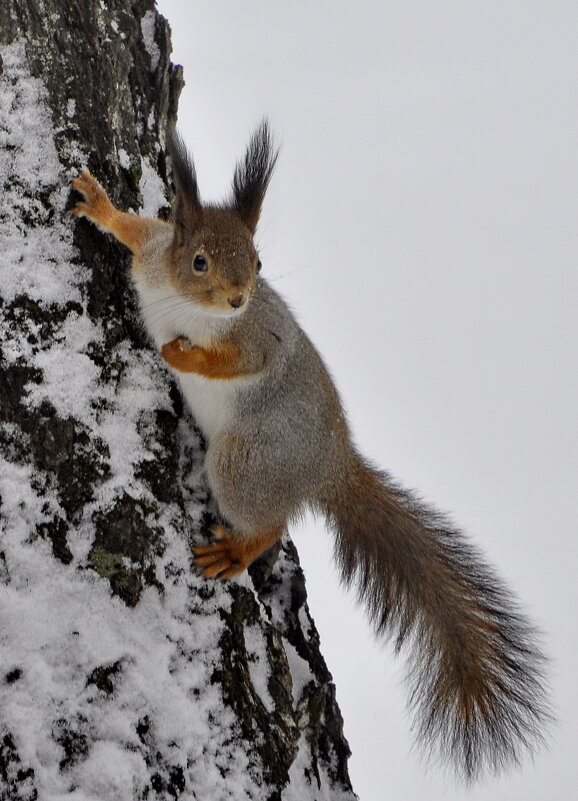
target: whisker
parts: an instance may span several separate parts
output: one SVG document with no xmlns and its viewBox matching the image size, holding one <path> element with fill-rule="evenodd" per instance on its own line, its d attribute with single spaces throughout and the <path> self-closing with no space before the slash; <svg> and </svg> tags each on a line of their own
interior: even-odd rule
<svg viewBox="0 0 578 801">
<path fill-rule="evenodd" d="M 172 303 L 173 301 L 178 299 L 183 300 L 190 302 L 186 296 L 181 293 L 175 293 L 175 294 L 160 298 L 142 306 L 143 310 L 149 309 L 161 304 L 166 303 Z"/>
<path fill-rule="evenodd" d="M 286 277 L 292 275 L 297 272 L 307 269 L 312 265 L 306 264 L 301 266 L 280 275 L 273 277 L 268 277 L 267 280 L 270 281 L 276 281 Z"/>
<path fill-rule="evenodd" d="M 145 315 L 145 319 L 150 323 L 155 324 L 166 318 L 176 314 L 180 311 L 190 308 L 190 303 L 185 302 L 167 309 L 162 309 L 151 315 Z"/>
<path fill-rule="evenodd" d="M 195 322 L 202 314 L 202 310 L 192 310 L 188 307 L 183 307 L 180 311 L 180 313 L 175 314 L 173 310 L 159 317 L 155 320 L 156 323 L 161 322 L 165 317 L 170 316 L 172 325 L 173 328 L 184 327 L 183 320 L 186 319 L 186 325 Z"/>
<path fill-rule="evenodd" d="M 192 322 L 196 320 L 203 315 L 203 310 L 196 308 L 192 309 L 189 307 L 184 308 L 180 315 L 179 314 L 175 321 L 179 321 L 186 317 L 187 322 Z"/>
</svg>

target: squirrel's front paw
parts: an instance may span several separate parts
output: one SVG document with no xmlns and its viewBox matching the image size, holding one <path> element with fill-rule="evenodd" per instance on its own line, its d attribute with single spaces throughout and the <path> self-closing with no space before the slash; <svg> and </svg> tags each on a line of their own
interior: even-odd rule
<svg viewBox="0 0 578 801">
<path fill-rule="evenodd" d="M 187 367 L 191 351 L 194 349 L 189 339 L 183 336 L 180 336 L 170 342 L 163 345 L 161 349 L 161 354 L 164 360 L 173 368 L 182 371 L 188 371 Z"/>
<path fill-rule="evenodd" d="M 85 169 L 78 178 L 73 179 L 72 183 L 73 187 L 84 196 L 85 202 L 78 202 L 73 210 L 73 214 L 79 217 L 84 216 L 106 230 L 114 209 L 105 191 L 94 177 Z"/>
</svg>

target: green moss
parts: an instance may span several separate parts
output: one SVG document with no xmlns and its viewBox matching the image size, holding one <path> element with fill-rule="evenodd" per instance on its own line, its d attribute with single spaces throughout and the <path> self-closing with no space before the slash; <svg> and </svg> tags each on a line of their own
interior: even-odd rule
<svg viewBox="0 0 578 801">
<path fill-rule="evenodd" d="M 118 596 L 129 606 L 135 606 L 141 595 L 143 587 L 142 574 L 142 569 L 127 567 L 122 554 L 109 551 L 98 545 L 93 547 L 89 555 L 89 560 L 91 565 L 101 577 L 109 581 L 113 594 Z"/>
<path fill-rule="evenodd" d="M 113 553 L 97 547 L 92 549 L 89 556 L 90 562 L 98 574 L 104 578 L 110 579 L 118 573 L 122 573 L 129 572 L 123 563 L 123 556 L 119 553 Z"/>
</svg>

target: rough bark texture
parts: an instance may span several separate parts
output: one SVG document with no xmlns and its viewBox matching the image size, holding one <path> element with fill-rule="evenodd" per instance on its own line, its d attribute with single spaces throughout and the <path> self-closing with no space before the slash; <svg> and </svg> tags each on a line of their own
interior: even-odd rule
<svg viewBox="0 0 578 801">
<path fill-rule="evenodd" d="M 149 0 L 2 0 L 0 7 L 0 335 L 0 622 L 0 800 L 89 799 L 353 799 L 347 772 L 348 749 L 330 675 L 319 651 L 319 638 L 307 609 L 303 576 L 291 541 L 252 568 L 253 581 L 223 586 L 200 580 L 191 564 L 189 543 L 204 536 L 213 516 L 202 478 L 202 444 L 170 378 L 140 331 L 127 269 L 128 253 L 84 221 L 72 221 L 69 178 L 86 164 L 121 207 L 139 209 L 154 192 L 170 197 L 163 146 L 166 124 L 175 120 L 182 71 L 170 63 L 170 29 Z M 179 740 L 169 726 L 185 703 L 190 712 Z M 164 661 L 148 684 L 142 677 L 161 650 Z M 34 162 L 44 132 L 48 156 Z M 43 104 L 49 112 L 45 120 L 36 113 Z M 165 711 L 174 693 L 175 712 Z M 18 624 L 31 630 L 20 636 Z"/>
</svg>

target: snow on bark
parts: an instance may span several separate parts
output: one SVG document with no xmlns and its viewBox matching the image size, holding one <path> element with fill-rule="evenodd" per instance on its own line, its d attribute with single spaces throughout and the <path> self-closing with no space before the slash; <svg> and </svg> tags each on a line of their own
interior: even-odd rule
<svg viewBox="0 0 578 801">
<path fill-rule="evenodd" d="M 353 799 L 346 768 L 348 753 L 331 677 L 319 652 L 318 636 L 307 609 L 303 577 L 290 539 L 237 583 L 204 582 L 191 565 L 190 543 L 204 539 L 215 511 L 203 480 L 201 441 L 163 365 L 142 334 L 127 271 L 128 257 L 121 247 L 85 222 L 71 218 L 70 178 L 87 165 L 122 207 L 165 213 L 169 191 L 163 147 L 166 125 L 174 121 L 182 76 L 170 62 L 169 28 L 150 0 L 7 0 L 0 9 L 0 801 L 132 801 L 136 799 Z"/>
</svg>

